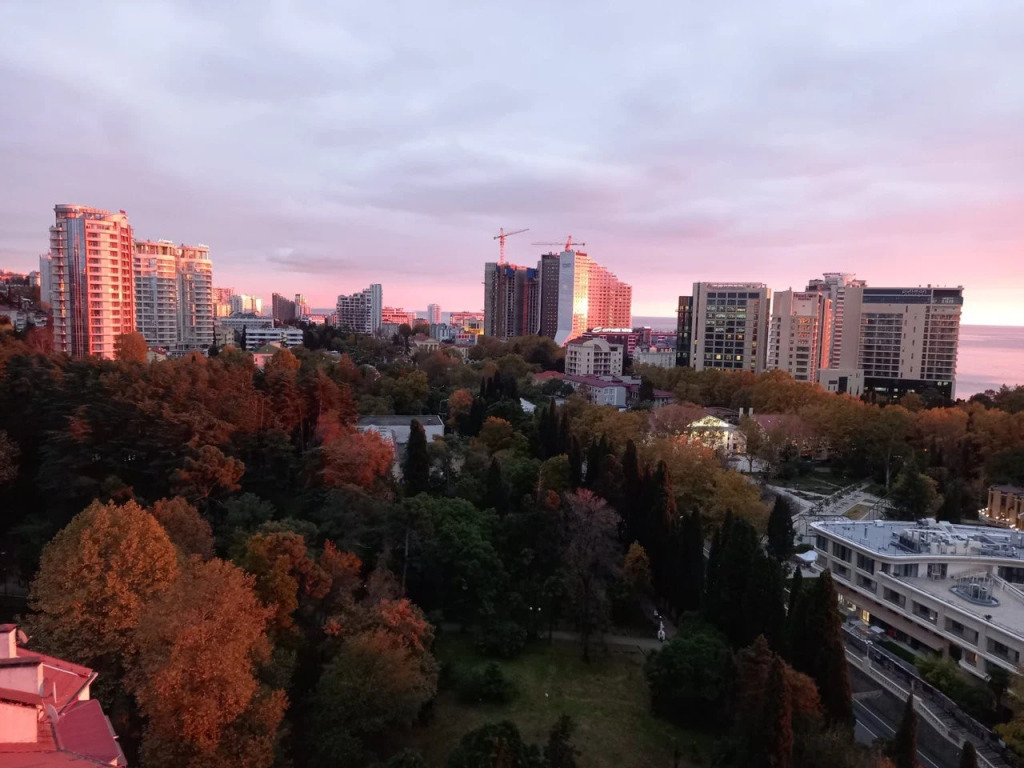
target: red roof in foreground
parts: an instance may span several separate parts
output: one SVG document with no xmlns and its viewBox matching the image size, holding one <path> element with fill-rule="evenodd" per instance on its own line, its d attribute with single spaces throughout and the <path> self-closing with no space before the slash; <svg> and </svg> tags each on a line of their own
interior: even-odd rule
<svg viewBox="0 0 1024 768">
<path fill-rule="evenodd" d="M 59 719 L 55 727 L 56 739 L 61 750 L 112 765 L 125 765 L 126 761 L 118 743 L 115 734 L 98 701 L 94 700 L 75 702 Z"/>
</svg>

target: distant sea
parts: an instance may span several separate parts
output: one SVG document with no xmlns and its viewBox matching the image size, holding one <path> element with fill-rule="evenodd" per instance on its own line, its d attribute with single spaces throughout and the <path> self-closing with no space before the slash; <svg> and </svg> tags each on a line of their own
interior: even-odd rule
<svg viewBox="0 0 1024 768">
<path fill-rule="evenodd" d="M 1024 385 L 1024 326 L 961 325 L 956 387 L 956 397 L 966 399 L 977 393 L 991 389 L 996 390 L 1004 384 L 1008 386 Z M 675 330 L 677 320 L 673 317 L 653 317 L 633 316 L 634 326 L 648 326 L 657 330 Z"/>
</svg>

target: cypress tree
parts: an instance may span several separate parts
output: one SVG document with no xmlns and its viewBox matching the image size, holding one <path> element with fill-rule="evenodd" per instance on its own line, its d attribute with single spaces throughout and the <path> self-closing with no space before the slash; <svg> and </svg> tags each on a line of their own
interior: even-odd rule
<svg viewBox="0 0 1024 768">
<path fill-rule="evenodd" d="M 509 509 L 509 492 L 503 476 L 500 464 L 496 458 L 492 458 L 486 478 L 484 500 L 484 508 L 492 508 L 503 516 Z"/>
<path fill-rule="evenodd" d="M 599 486 L 603 465 L 603 454 L 601 444 L 596 440 L 592 440 L 587 450 L 586 457 L 586 468 L 585 487 L 591 490 L 595 490 Z"/>
<path fill-rule="evenodd" d="M 624 523 L 624 542 L 631 542 L 639 539 L 640 532 L 639 527 L 638 514 L 641 497 L 643 490 L 643 480 L 635 443 L 628 439 L 622 458 L 622 503 L 619 511 Z"/>
<path fill-rule="evenodd" d="M 729 527 L 723 530 L 721 559 L 718 564 L 718 588 L 719 596 L 717 604 L 706 606 L 711 619 L 724 633 L 733 645 L 738 647 L 749 643 L 754 637 L 748 637 L 748 618 L 743 614 L 747 604 L 746 594 L 750 583 L 750 572 L 760 553 L 759 536 L 746 520 L 729 517 Z"/>
<path fill-rule="evenodd" d="M 791 768 L 793 755 L 792 698 L 783 660 L 777 655 L 773 655 L 770 671 L 761 713 L 759 732 L 760 749 L 752 755 L 755 759 L 755 764 L 770 768 Z"/>
<path fill-rule="evenodd" d="M 568 453 L 570 473 L 570 484 L 573 490 L 581 487 L 583 479 L 583 457 L 581 448 L 577 438 L 572 437 L 570 442 L 569 453 Z"/>
<path fill-rule="evenodd" d="M 785 639 L 781 651 L 787 661 L 795 667 L 794 660 L 794 646 L 798 639 L 795 635 L 796 629 L 803 621 L 800 616 L 803 593 L 803 584 L 802 569 L 797 567 L 790 585 L 790 591 L 785 622 Z"/>
<path fill-rule="evenodd" d="M 763 553 L 756 552 L 753 560 L 748 568 L 745 589 L 742 596 L 741 609 L 735 616 L 736 620 L 733 631 L 733 642 L 736 647 L 744 647 L 762 634 L 774 649 L 779 649 L 782 644 L 785 614 L 784 580 L 780 564 Z"/>
<path fill-rule="evenodd" d="M 972 743 L 968 741 L 964 743 L 961 753 L 959 763 L 959 768 L 978 768 L 978 764 L 976 750 Z"/>
<path fill-rule="evenodd" d="M 403 484 L 406 497 L 411 497 L 429 490 L 430 461 L 428 455 L 425 431 L 419 420 L 413 419 L 410 425 L 410 433 L 405 460 L 403 464 Z"/>
<path fill-rule="evenodd" d="M 838 608 L 837 596 L 830 571 L 825 570 L 804 599 L 798 601 L 798 605 L 806 604 L 806 610 L 800 612 L 801 627 L 797 628 L 798 641 L 792 649 L 794 664 L 814 679 L 820 694 L 824 717 L 827 724 L 834 727 L 853 727 L 854 721 L 851 691 L 842 633 L 842 621 Z"/>
<path fill-rule="evenodd" d="M 710 545 L 705 580 L 704 600 L 703 604 L 705 617 L 710 618 L 720 600 L 720 577 L 723 541 L 723 531 L 725 527 L 731 520 L 731 513 L 727 513 L 726 521 L 721 527 L 714 530 Z"/>
<path fill-rule="evenodd" d="M 895 768 L 917 768 L 917 716 L 913 706 L 914 696 L 912 691 L 908 696 L 899 726 L 890 745 L 890 756 Z"/>
<path fill-rule="evenodd" d="M 641 527 L 647 541 L 640 540 L 650 558 L 653 581 L 657 592 L 668 597 L 675 591 L 668 581 L 672 572 L 671 561 L 679 557 L 673 546 L 678 527 L 675 499 L 671 486 L 669 471 L 665 462 L 660 461 L 649 479 L 648 505 L 645 507 Z"/>
<path fill-rule="evenodd" d="M 792 556 L 794 548 L 794 531 L 791 506 L 782 495 L 777 495 L 767 525 L 767 550 L 778 562 L 784 562 Z"/>
<path fill-rule="evenodd" d="M 623 505 L 623 478 L 622 467 L 614 453 L 607 453 L 603 456 L 602 469 L 598 484 L 594 488 L 594 492 L 603 498 L 614 508 L 618 511 Z"/>
<path fill-rule="evenodd" d="M 572 441 L 570 434 L 568 409 L 563 407 L 559 420 L 558 433 L 558 449 L 555 455 L 569 454 Z"/>
<path fill-rule="evenodd" d="M 695 510 L 683 518 L 682 527 L 681 555 L 682 565 L 682 581 L 680 588 L 679 611 L 696 611 L 700 609 L 704 588 L 705 563 L 704 558 L 704 538 L 700 514 Z"/>
</svg>

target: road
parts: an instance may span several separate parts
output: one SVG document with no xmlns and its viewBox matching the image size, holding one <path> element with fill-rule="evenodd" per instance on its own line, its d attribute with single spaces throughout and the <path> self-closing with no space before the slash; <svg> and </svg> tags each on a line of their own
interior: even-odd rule
<svg viewBox="0 0 1024 768">
<path fill-rule="evenodd" d="M 890 739 L 895 735 L 895 728 L 885 719 L 873 710 L 862 701 L 854 699 L 854 709 L 856 722 L 855 733 L 855 739 L 860 743 L 867 745 L 873 744 L 877 738 Z M 959 754 L 954 754 L 955 750 L 949 750 L 943 754 L 938 754 L 926 749 L 918 749 L 918 758 L 923 768 L 957 768 L 959 758 Z"/>
</svg>

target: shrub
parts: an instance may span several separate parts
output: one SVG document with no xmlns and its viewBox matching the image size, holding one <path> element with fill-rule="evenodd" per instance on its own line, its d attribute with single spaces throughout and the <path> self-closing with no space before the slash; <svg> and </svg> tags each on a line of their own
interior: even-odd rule
<svg viewBox="0 0 1024 768">
<path fill-rule="evenodd" d="M 481 667 L 477 667 L 464 675 L 460 681 L 458 688 L 460 698 L 467 703 L 507 703 L 514 699 L 518 692 L 515 683 L 507 678 L 499 665 L 494 661 Z"/>
<path fill-rule="evenodd" d="M 651 655 L 645 663 L 645 672 L 652 697 L 652 706 L 656 714 L 677 722 L 713 722 L 722 714 L 732 684 L 733 660 L 729 647 L 717 632 L 698 625 L 684 635 L 677 635 L 659 651 Z"/>
<path fill-rule="evenodd" d="M 527 632 L 521 625 L 512 621 L 495 621 L 487 624 L 479 630 L 476 639 L 477 650 L 484 655 L 506 659 L 513 659 L 520 655 L 525 647 L 527 639 Z"/>
</svg>

